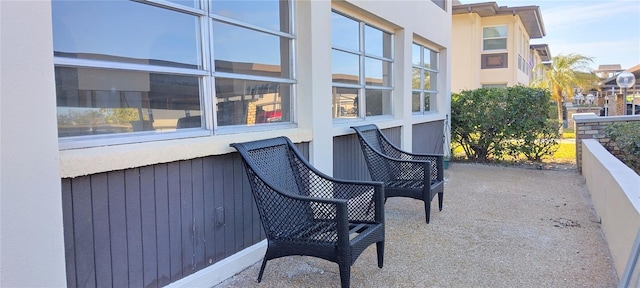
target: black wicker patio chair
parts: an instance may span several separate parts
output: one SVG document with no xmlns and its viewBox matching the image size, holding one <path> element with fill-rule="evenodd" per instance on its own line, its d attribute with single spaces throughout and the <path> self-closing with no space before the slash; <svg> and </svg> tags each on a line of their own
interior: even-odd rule
<svg viewBox="0 0 640 288">
<path fill-rule="evenodd" d="M 375 124 L 350 127 L 356 131 L 372 180 L 385 183 L 385 197 L 408 197 L 424 201 L 426 224 L 430 221 L 431 202 L 436 194 L 438 195 L 439 210 L 442 211 L 444 186 L 443 167 L 444 159 L 443 155 L 417 154 L 404 152 L 388 140 L 388 139 Z"/>
<path fill-rule="evenodd" d="M 313 256 L 337 263 L 339 267 L 341 287 L 349 287 L 351 266 L 362 252 L 372 244 L 376 243 L 378 267 L 383 268 L 384 238 L 384 187 L 382 183 L 369 181 L 354 181 L 334 179 L 320 172 L 308 163 L 290 140 L 284 136 L 270 139 L 230 144 L 241 154 L 268 243 L 267 250 L 261 266 L 257 281 L 261 281 L 267 261 L 281 257 L 295 255 Z"/>
</svg>

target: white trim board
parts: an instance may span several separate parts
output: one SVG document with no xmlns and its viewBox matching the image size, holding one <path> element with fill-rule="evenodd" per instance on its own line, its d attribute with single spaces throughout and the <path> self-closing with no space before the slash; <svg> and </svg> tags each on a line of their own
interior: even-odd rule
<svg viewBox="0 0 640 288">
<path fill-rule="evenodd" d="M 265 256 L 267 245 L 267 239 L 264 240 L 244 249 L 239 252 L 216 263 L 195 273 L 166 286 L 167 288 L 190 287 L 211 287 L 218 284 L 240 272 L 261 260 Z"/>
</svg>

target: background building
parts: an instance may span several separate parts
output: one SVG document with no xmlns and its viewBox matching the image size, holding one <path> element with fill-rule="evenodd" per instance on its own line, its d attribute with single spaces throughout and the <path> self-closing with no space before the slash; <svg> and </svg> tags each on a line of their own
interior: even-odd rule
<svg viewBox="0 0 640 288">
<path fill-rule="evenodd" d="M 634 115 L 634 110 L 640 112 L 640 103 L 640 64 L 634 66 L 623 70 L 619 64 L 599 65 L 598 69 L 594 71 L 601 79 L 600 86 L 600 91 L 590 91 L 589 93 L 595 96 L 594 105 L 603 108 L 602 114 L 607 116 Z M 636 80 L 634 87 L 629 88 L 625 90 L 619 87 L 617 81 L 617 77 L 620 73 L 625 71 L 633 74 Z"/>
<path fill-rule="evenodd" d="M 547 45 L 530 45 L 530 39 L 542 38 L 546 34 L 539 6 L 529 6 L 515 7 L 499 6 L 494 2 L 478 3 L 454 5 L 452 9 L 452 91 L 456 92 L 485 87 L 504 87 L 518 85 L 528 85 L 538 71 L 532 71 L 536 64 L 549 61 L 551 56 Z"/>
</svg>

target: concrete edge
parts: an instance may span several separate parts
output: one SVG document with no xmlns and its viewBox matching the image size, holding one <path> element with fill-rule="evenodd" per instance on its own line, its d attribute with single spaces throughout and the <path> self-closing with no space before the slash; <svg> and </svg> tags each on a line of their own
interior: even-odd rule
<svg viewBox="0 0 640 288">
<path fill-rule="evenodd" d="M 267 239 L 264 240 L 244 249 L 237 253 L 218 262 L 213 265 L 168 285 L 164 286 L 169 288 L 188 287 L 211 287 L 218 284 L 240 272 L 261 260 L 265 254 L 267 246 Z"/>
<path fill-rule="evenodd" d="M 633 121 L 640 120 L 640 115 L 631 115 L 609 116 L 599 116 L 593 113 L 576 113 L 572 115 L 572 117 L 575 123 L 582 123 L 605 122 L 610 122 L 629 121 Z"/>
</svg>

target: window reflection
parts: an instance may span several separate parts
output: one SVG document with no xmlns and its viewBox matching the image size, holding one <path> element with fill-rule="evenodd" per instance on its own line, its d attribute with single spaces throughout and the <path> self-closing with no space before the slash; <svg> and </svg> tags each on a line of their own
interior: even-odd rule
<svg viewBox="0 0 640 288">
<path fill-rule="evenodd" d="M 379 59 L 365 58 L 365 77 L 366 85 L 379 86 L 391 86 L 390 72 L 391 70 L 391 63 L 387 61 L 377 60 Z"/>
<path fill-rule="evenodd" d="M 240 1 L 218 0 L 210 0 L 211 12 L 214 14 L 248 23 L 270 29 L 287 33 L 290 33 L 289 22 L 289 2 L 276 0 L 246 0 Z"/>
<path fill-rule="evenodd" d="M 412 112 L 420 112 L 421 110 L 420 104 L 421 98 L 421 93 L 419 92 L 412 92 Z"/>
<path fill-rule="evenodd" d="M 99 69 L 56 67 L 57 112 L 59 137 L 138 132 L 143 131 L 166 132 L 184 128 L 202 127 L 200 116 L 200 86 L 198 77 L 172 75 L 132 71 L 126 71 Z"/>
<path fill-rule="evenodd" d="M 506 39 L 485 39 L 483 42 L 483 49 L 486 50 L 501 50 L 506 49 Z"/>
<path fill-rule="evenodd" d="M 421 57 L 420 50 L 421 52 L 421 47 L 417 45 L 415 44 L 416 43 L 412 44 L 412 65 L 417 66 L 421 66 Z"/>
<path fill-rule="evenodd" d="M 332 106 L 332 118 L 354 118 L 358 117 L 358 89 L 354 88 L 349 88 L 333 87 Z"/>
<path fill-rule="evenodd" d="M 365 93 L 366 95 L 366 116 L 372 116 L 383 115 L 392 113 L 391 108 L 391 90 L 377 90 L 367 89 Z"/>
<path fill-rule="evenodd" d="M 352 51 L 360 51 L 359 44 L 359 23 L 349 18 L 337 13 L 332 13 L 331 25 L 332 33 L 332 46 L 334 47 L 351 50 Z"/>
<path fill-rule="evenodd" d="M 430 104 L 437 99 L 438 81 L 438 61 L 439 53 L 431 50 L 418 44 L 414 43 L 412 46 L 412 91 L 412 111 L 424 113 L 436 108 L 436 107 Z"/>
<path fill-rule="evenodd" d="M 179 0 L 145 1 L 105 0 L 83 1 L 52 0 L 53 38 L 59 131 L 60 137 L 138 132 L 143 131 L 156 133 L 187 128 L 216 129 L 205 125 L 205 114 L 213 113 L 217 127 L 228 125 L 247 125 L 276 122 L 291 122 L 291 97 L 294 78 L 291 60 L 293 56 L 292 45 L 295 35 L 291 34 L 291 1 L 269 0 L 233 1 L 207 0 Z M 79 138 L 62 142 L 90 140 L 94 138 Z M 177 133 L 169 138 L 191 134 Z M 205 54 L 214 59 L 202 59 Z M 202 64 L 212 62 L 214 67 Z M 123 143 L 133 142 L 127 138 Z M 239 78 L 256 80 L 246 81 Z"/>
<path fill-rule="evenodd" d="M 507 35 L 507 26 L 495 26 L 493 27 L 483 27 L 483 38 L 489 38 L 506 37 Z"/>
<path fill-rule="evenodd" d="M 288 56 L 280 57 L 283 55 L 289 55 L 289 44 L 290 40 L 277 36 L 219 22 L 214 22 L 213 29 L 215 69 L 219 72 L 224 72 L 274 77 L 281 77 L 290 78 Z"/>
<path fill-rule="evenodd" d="M 483 27 L 483 50 L 501 50 L 506 49 L 507 33 L 507 25 L 500 25 L 502 26 L 487 27 Z"/>
<path fill-rule="evenodd" d="M 198 18 L 195 16 L 136 2 L 126 1 L 60 1 L 56 0 L 52 2 L 54 55 L 66 57 L 177 67 L 196 68 L 201 68 Z"/>
<path fill-rule="evenodd" d="M 438 70 L 438 53 L 435 52 L 427 49 L 424 50 L 425 54 L 424 56 L 425 60 L 424 67 L 428 69 Z"/>
<path fill-rule="evenodd" d="M 380 30 L 367 25 L 365 25 L 365 39 L 364 43 L 365 47 L 365 53 L 368 55 L 373 55 L 387 58 L 391 58 L 391 34 L 384 32 Z"/>
<path fill-rule="evenodd" d="M 333 118 L 352 118 L 392 114 L 391 104 L 393 67 L 392 50 L 392 35 L 363 22 L 349 18 L 334 11 L 332 15 L 332 65 L 333 99 Z M 366 108 L 358 109 L 358 104 Z M 358 94 L 363 96 L 358 99 Z"/>
<path fill-rule="evenodd" d="M 421 81 L 422 75 L 421 76 L 422 69 L 419 69 L 414 67 L 413 69 L 412 67 L 412 89 L 420 89 L 421 85 Z"/>
<path fill-rule="evenodd" d="M 348 53 L 336 50 L 332 50 L 332 77 L 333 82 L 355 84 L 359 83 L 359 56 L 355 54 Z"/>
<path fill-rule="evenodd" d="M 437 72 L 431 71 L 425 71 L 424 89 L 426 90 L 437 91 Z"/>
<path fill-rule="evenodd" d="M 434 103 L 437 98 L 437 94 L 433 93 L 425 93 L 424 106 L 425 107 L 424 110 L 427 111 L 435 110 L 437 108 L 433 105 L 432 104 L 432 98 Z"/>
<path fill-rule="evenodd" d="M 259 81 L 253 81 L 237 79 L 216 78 L 217 119 L 219 126 L 236 125 L 252 125 L 265 123 L 284 122 L 290 121 L 289 109 L 290 103 L 291 85 L 289 84 Z"/>
</svg>

